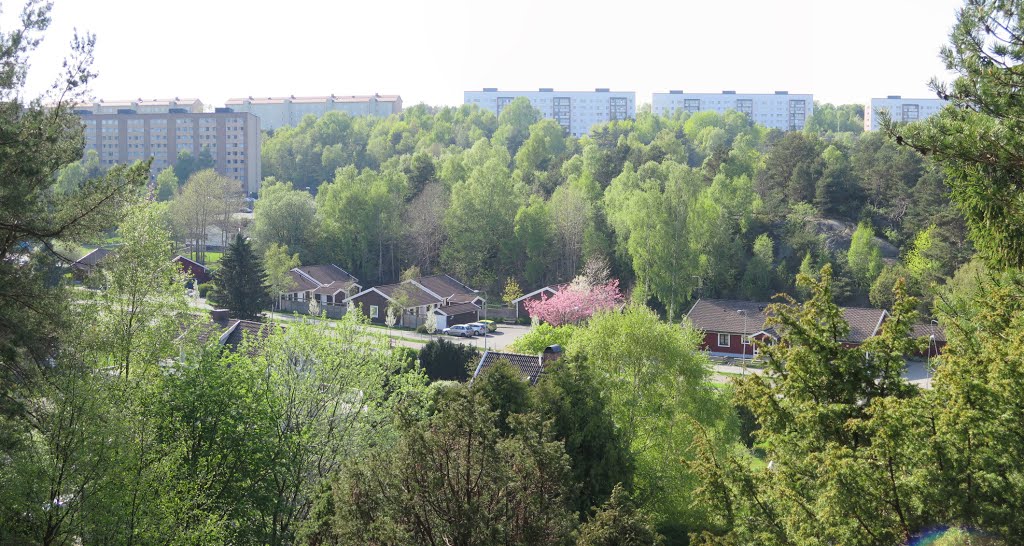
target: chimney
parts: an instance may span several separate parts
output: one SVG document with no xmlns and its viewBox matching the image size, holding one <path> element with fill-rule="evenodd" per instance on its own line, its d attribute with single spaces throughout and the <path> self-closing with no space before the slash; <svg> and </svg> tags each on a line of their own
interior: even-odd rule
<svg viewBox="0 0 1024 546">
<path fill-rule="evenodd" d="M 545 364 L 555 361 L 559 359 L 562 353 L 562 349 L 560 345 L 555 344 L 545 348 L 541 356 L 542 363 Z"/>
<path fill-rule="evenodd" d="M 211 319 L 218 322 L 225 321 L 229 319 L 229 309 L 215 309 L 211 311 Z"/>
</svg>

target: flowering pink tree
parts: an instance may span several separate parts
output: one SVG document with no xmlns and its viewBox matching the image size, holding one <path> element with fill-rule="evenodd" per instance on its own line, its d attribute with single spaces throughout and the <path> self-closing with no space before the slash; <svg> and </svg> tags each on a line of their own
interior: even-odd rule
<svg viewBox="0 0 1024 546">
<path fill-rule="evenodd" d="M 599 311 L 612 309 L 623 301 L 623 297 L 619 289 L 618 280 L 613 280 L 599 284 L 591 284 L 581 277 L 577 279 L 550 298 L 544 296 L 539 300 L 530 300 L 525 303 L 525 307 L 530 316 L 555 326 L 566 324 L 577 324 Z"/>
</svg>

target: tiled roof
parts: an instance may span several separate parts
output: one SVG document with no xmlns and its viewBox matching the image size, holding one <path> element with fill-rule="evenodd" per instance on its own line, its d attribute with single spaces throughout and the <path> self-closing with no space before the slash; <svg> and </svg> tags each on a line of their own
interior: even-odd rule
<svg viewBox="0 0 1024 546">
<path fill-rule="evenodd" d="M 319 285 L 309 279 L 300 273 L 292 269 L 289 274 L 293 281 L 293 292 L 301 292 L 313 290 L 319 288 Z"/>
<path fill-rule="evenodd" d="M 769 303 L 731 300 L 699 299 L 687 315 L 696 329 L 708 332 L 744 334 L 752 334 L 763 330 L 766 317 L 765 311 Z M 844 319 L 849 324 L 850 332 L 843 341 L 859 343 L 874 335 L 885 313 L 883 309 L 849 307 L 842 310 Z"/>
<path fill-rule="evenodd" d="M 441 306 L 436 310 L 442 311 L 445 315 L 450 316 L 466 313 L 479 311 L 480 307 L 472 303 L 458 303 L 445 306 Z"/>
<path fill-rule="evenodd" d="M 333 282 L 338 281 L 357 282 L 357 279 L 351 274 L 334 264 L 327 264 L 325 265 L 317 265 L 303 266 L 296 268 L 312 278 L 321 285 L 327 285 Z"/>
<path fill-rule="evenodd" d="M 77 265 L 90 267 L 95 266 L 109 255 L 113 251 L 103 248 L 97 248 L 78 259 L 75 263 Z"/>
<path fill-rule="evenodd" d="M 543 371 L 542 358 L 538 355 L 529 355 L 513 353 L 507 353 L 492 351 L 486 351 L 482 357 L 473 376 L 474 380 L 500 360 L 506 360 L 515 368 L 521 372 L 523 379 L 528 381 L 532 384 L 536 383 Z"/>
<path fill-rule="evenodd" d="M 235 327 L 231 329 L 223 339 L 223 345 L 232 349 L 230 350 L 237 350 L 245 338 L 257 339 L 258 338 L 262 340 L 270 336 L 275 329 L 274 325 L 245 320 L 237 320 Z"/>
<path fill-rule="evenodd" d="M 410 306 L 420 306 L 441 303 L 438 299 L 416 286 L 410 283 L 395 284 L 378 286 L 374 288 L 390 298 L 395 298 L 401 289 L 408 298 Z"/>
<path fill-rule="evenodd" d="M 444 299 L 455 295 L 467 295 L 475 293 L 472 289 L 446 274 L 421 277 L 414 280 L 428 290 L 437 294 Z M 460 300 L 463 301 L 471 301 L 472 297 L 468 300 Z"/>
<path fill-rule="evenodd" d="M 934 335 L 934 341 L 945 344 L 946 340 L 944 329 L 939 325 L 932 323 L 917 323 L 913 325 L 911 333 L 913 338 L 918 338 L 923 337 L 928 338 Z"/>
<path fill-rule="evenodd" d="M 351 287 L 356 285 L 356 283 L 351 281 L 335 281 L 331 283 L 320 287 L 314 290 L 314 293 L 332 295 L 340 291 L 346 291 Z"/>
</svg>

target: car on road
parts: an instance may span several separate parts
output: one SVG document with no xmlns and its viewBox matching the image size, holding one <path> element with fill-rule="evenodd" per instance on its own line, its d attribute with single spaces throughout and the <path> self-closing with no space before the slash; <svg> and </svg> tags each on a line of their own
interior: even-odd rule
<svg viewBox="0 0 1024 546">
<path fill-rule="evenodd" d="M 488 329 L 487 325 L 480 322 L 474 322 L 466 325 L 473 331 L 475 335 L 479 335 L 483 336 L 488 333 Z"/>
<path fill-rule="evenodd" d="M 485 319 L 478 321 L 480 324 L 484 324 L 489 332 L 493 332 L 497 331 L 497 325 L 494 321 Z"/>
<path fill-rule="evenodd" d="M 446 335 L 461 337 L 471 337 L 474 335 L 474 331 L 466 325 L 456 325 L 442 329 L 442 333 Z"/>
</svg>

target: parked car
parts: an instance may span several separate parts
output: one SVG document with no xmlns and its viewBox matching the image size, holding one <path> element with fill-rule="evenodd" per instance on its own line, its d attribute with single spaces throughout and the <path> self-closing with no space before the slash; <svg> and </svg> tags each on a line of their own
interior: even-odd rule
<svg viewBox="0 0 1024 546">
<path fill-rule="evenodd" d="M 497 329 L 497 323 L 491 320 L 485 320 L 480 320 L 479 323 L 484 324 L 489 332 L 495 332 Z"/>
<path fill-rule="evenodd" d="M 474 322 L 466 325 L 473 331 L 475 335 L 480 335 L 482 336 L 488 334 L 488 329 L 487 325 L 480 322 Z"/>
<path fill-rule="evenodd" d="M 473 330 L 466 325 L 456 325 L 442 329 L 442 333 L 446 335 L 461 337 L 472 337 L 474 334 Z"/>
</svg>

